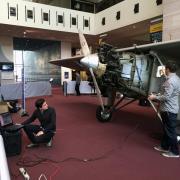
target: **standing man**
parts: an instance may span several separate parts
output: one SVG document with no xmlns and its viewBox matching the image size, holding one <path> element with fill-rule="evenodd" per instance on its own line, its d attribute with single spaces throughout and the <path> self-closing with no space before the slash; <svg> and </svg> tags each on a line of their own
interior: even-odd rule
<svg viewBox="0 0 180 180">
<path fill-rule="evenodd" d="M 56 114 L 54 108 L 50 107 L 48 107 L 48 105 L 45 100 L 46 99 L 41 98 L 37 100 L 36 99 L 35 105 L 36 109 L 33 113 L 31 117 L 22 123 L 23 126 L 24 124 L 24 130 L 28 137 L 32 143 L 26 146 L 29 147 L 33 147 L 38 145 L 42 143 L 46 143 L 46 146 L 50 147 L 51 145 L 52 147 L 52 137 L 53 137 L 56 130 Z M 40 123 L 40 125 L 30 124 L 36 120 L 37 119 L 38 119 Z"/>
<path fill-rule="evenodd" d="M 80 89 L 80 81 L 81 83 L 80 75 L 77 71 L 76 74 L 76 82 L 75 87 L 76 95 L 79 96 L 80 96 L 80 92 L 79 87 Z"/>
<path fill-rule="evenodd" d="M 154 147 L 155 150 L 162 152 L 162 155 L 166 157 L 170 157 L 177 158 L 179 157 L 179 152 L 177 139 L 176 128 L 178 109 L 179 111 L 178 97 L 180 93 L 180 78 L 176 75 L 177 65 L 172 63 L 167 63 L 165 67 L 165 71 L 166 79 L 161 88 L 161 90 L 160 95 L 155 95 L 153 94 L 148 97 L 149 100 L 158 100 L 160 103 L 160 111 L 162 119 L 163 127 L 163 137 L 161 141 L 161 145 L 159 146 Z"/>
</svg>

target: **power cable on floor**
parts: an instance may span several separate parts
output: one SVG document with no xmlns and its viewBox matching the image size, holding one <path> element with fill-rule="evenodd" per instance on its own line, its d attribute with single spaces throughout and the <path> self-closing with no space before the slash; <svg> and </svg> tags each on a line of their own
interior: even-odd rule
<svg viewBox="0 0 180 180">
<path fill-rule="evenodd" d="M 42 163 L 46 162 L 57 163 L 55 164 L 63 163 L 69 161 L 73 161 L 82 162 L 84 163 L 91 162 L 107 158 L 108 156 L 112 154 L 115 150 L 120 149 L 122 148 L 124 144 L 132 134 L 134 134 L 137 129 L 139 128 L 140 124 L 141 123 L 137 123 L 131 132 L 126 135 L 123 140 L 120 147 L 112 149 L 106 152 L 102 155 L 92 158 L 82 158 L 72 157 L 68 157 L 62 160 L 58 161 L 51 159 L 39 156 L 35 154 L 34 153 L 34 158 L 35 156 L 36 160 L 32 160 L 32 157 L 24 157 L 19 160 L 16 164 L 17 166 L 28 167 L 33 167 Z"/>
<path fill-rule="evenodd" d="M 90 162 L 91 162 L 106 158 L 110 155 L 115 151 L 118 149 L 122 149 L 123 147 L 123 146 L 129 138 L 129 137 L 133 135 L 140 126 L 140 123 L 137 123 L 133 129 L 133 130 L 124 137 L 120 146 L 116 148 L 114 148 L 104 153 L 103 155 L 95 157 L 96 158 L 82 158 L 84 159 L 73 157 L 69 157 L 64 159 L 60 161 L 57 161 L 50 159 L 38 156 L 39 155 L 35 155 L 33 156 L 37 159 L 33 161 L 32 158 L 33 157 L 24 156 L 24 154 L 23 152 L 23 156 L 21 156 L 21 159 L 15 164 L 22 167 L 33 167 L 42 163 L 48 163 L 50 162 L 54 164 L 54 165 L 57 164 L 69 161 L 76 161 L 85 163 Z M 11 176 L 15 179 L 17 179 L 20 175 L 21 174 L 16 175 L 11 172 Z M 53 173 L 53 177 L 59 171 L 59 167 L 58 169 L 57 167 L 56 172 Z M 42 177 L 43 175 L 42 174 L 38 177 L 42 179 L 44 177 Z M 51 176 L 50 175 L 50 180 L 51 180 Z"/>
<path fill-rule="evenodd" d="M 105 155 L 94 158 L 85 158 L 83 159 L 75 157 L 69 157 L 64 159 L 60 161 L 53 160 L 48 158 L 46 158 L 36 155 L 33 156 L 37 159 L 35 160 L 31 160 L 21 159 L 16 163 L 16 165 L 26 167 L 33 167 L 42 163 L 47 162 L 56 163 L 58 163 L 56 164 L 65 162 L 70 161 L 74 161 L 83 162 L 94 161 L 105 158 Z M 30 158 L 32 159 L 32 157 Z"/>
<path fill-rule="evenodd" d="M 42 173 L 39 177 L 38 180 L 43 180 L 41 179 L 47 180 L 47 176 L 46 178 L 45 174 Z"/>
</svg>

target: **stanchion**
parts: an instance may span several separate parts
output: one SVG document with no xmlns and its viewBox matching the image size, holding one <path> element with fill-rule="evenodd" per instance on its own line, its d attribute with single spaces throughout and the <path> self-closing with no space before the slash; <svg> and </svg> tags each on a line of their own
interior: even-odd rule
<svg viewBox="0 0 180 180">
<path fill-rule="evenodd" d="M 22 71 L 22 107 L 20 111 L 20 113 L 21 117 L 26 116 L 28 116 L 28 113 L 26 111 L 26 105 L 25 90 L 25 77 L 24 64 L 23 51 L 22 52 L 22 60 L 23 64 Z"/>
</svg>

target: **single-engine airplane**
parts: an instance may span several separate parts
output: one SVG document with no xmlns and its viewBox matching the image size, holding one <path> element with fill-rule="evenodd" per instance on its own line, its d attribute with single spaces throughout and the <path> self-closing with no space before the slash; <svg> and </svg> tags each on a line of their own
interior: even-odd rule
<svg viewBox="0 0 180 180">
<path fill-rule="evenodd" d="M 84 55 L 63 59 L 55 60 L 51 60 L 50 63 L 60 66 L 71 68 L 89 70 L 92 77 L 100 104 L 96 111 L 96 118 L 101 122 L 107 122 L 111 119 L 113 111 L 114 111 L 127 105 L 138 99 L 142 98 L 146 98 L 150 92 L 158 92 L 159 88 L 162 78 L 159 72 L 163 69 L 163 64 L 170 60 L 176 61 L 178 65 L 180 61 L 180 40 L 162 42 L 158 42 L 139 46 L 135 45 L 129 48 L 117 49 L 110 45 L 104 42 L 101 42 L 96 54 L 91 54 L 85 38 L 83 34 L 79 30 L 79 36 L 82 53 Z M 124 103 L 123 105 L 119 106 L 122 102 L 127 96 L 129 100 Z M 152 102 L 150 102 L 156 112 L 158 113 L 155 107 Z M 120 94 L 120 98 L 116 100 L 117 94 Z M 106 99 L 102 97 L 106 97 Z"/>
</svg>

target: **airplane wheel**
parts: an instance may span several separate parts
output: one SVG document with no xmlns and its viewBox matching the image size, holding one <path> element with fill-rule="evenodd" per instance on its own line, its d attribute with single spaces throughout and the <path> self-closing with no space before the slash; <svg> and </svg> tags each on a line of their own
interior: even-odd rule
<svg viewBox="0 0 180 180">
<path fill-rule="evenodd" d="M 98 120 L 99 121 L 104 123 L 105 122 L 109 122 L 110 121 L 112 116 L 112 112 L 108 112 L 106 111 L 110 108 L 106 107 L 105 108 L 104 112 L 101 107 L 102 106 L 99 106 L 96 111 L 96 117 Z"/>
</svg>

